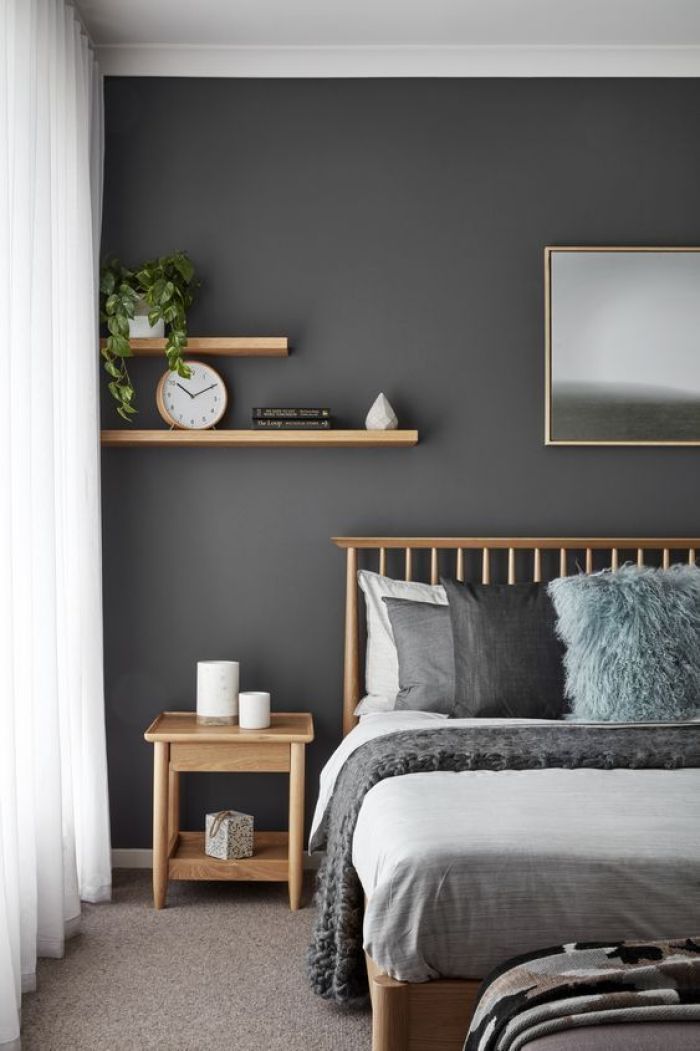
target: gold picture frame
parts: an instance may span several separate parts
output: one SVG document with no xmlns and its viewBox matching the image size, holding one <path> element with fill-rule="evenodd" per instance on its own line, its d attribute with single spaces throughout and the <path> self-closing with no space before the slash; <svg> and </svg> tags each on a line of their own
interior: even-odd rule
<svg viewBox="0 0 700 1051">
<path fill-rule="evenodd" d="M 565 426 L 555 426 L 556 407 L 554 403 L 553 380 L 553 289 L 552 270 L 553 260 L 557 253 L 604 253 L 637 254 L 641 257 L 648 253 L 686 255 L 690 253 L 699 254 L 699 264 L 698 275 L 700 276 L 700 246 L 579 246 L 547 245 L 544 249 L 545 360 L 545 446 L 667 446 L 671 447 L 700 446 L 700 394 L 684 403 L 684 413 L 693 411 L 688 407 L 697 400 L 698 406 L 697 437 L 673 436 L 669 437 L 649 436 L 619 437 L 567 436 Z M 660 404 L 649 402 L 649 406 L 653 404 L 658 416 L 661 408 Z M 698 358 L 698 373 L 700 377 L 700 352 Z M 677 405 L 681 405 L 681 397 L 679 393 Z"/>
</svg>

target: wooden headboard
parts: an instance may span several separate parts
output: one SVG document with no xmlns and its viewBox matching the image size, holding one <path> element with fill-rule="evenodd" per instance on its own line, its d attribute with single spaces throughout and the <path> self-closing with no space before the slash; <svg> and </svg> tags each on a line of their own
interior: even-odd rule
<svg viewBox="0 0 700 1051">
<path fill-rule="evenodd" d="M 651 564 L 668 567 L 672 560 L 695 564 L 700 538 L 530 537 L 335 537 L 332 542 L 346 550 L 346 586 L 343 707 L 343 735 L 347 734 L 357 722 L 354 711 L 362 695 L 361 642 L 357 572 L 360 567 L 360 557 L 375 552 L 372 564 L 365 566 L 384 575 L 402 575 L 405 580 L 426 579 L 435 585 L 443 575 L 461 580 L 479 580 L 486 584 L 500 581 L 511 584 L 519 580 L 541 581 L 564 575 L 576 567 L 588 573 L 609 566 L 614 570 L 624 561 L 635 560 L 638 565 Z"/>
</svg>

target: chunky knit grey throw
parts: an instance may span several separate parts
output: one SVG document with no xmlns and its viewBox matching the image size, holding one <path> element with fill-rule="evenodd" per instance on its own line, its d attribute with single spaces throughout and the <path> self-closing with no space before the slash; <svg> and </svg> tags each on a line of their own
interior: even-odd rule
<svg viewBox="0 0 700 1051">
<path fill-rule="evenodd" d="M 556 768 L 657 768 L 700 767 L 700 724 L 649 726 L 553 724 L 519 725 L 463 727 L 449 726 L 388 734 L 368 741 L 351 754 L 339 775 L 320 828 L 310 849 L 326 848 L 326 857 L 318 874 L 315 925 L 307 966 L 312 988 L 318 995 L 342 1005 L 365 999 L 368 990 L 363 953 L 363 891 L 352 864 L 352 841 L 358 815 L 366 793 L 381 780 L 416 772 Z"/>
</svg>

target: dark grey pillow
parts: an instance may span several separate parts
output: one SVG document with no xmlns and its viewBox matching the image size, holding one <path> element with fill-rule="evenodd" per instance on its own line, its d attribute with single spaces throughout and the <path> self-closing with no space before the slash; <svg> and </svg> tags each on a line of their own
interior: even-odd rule
<svg viewBox="0 0 700 1051">
<path fill-rule="evenodd" d="M 455 689 L 453 717 L 560 718 L 565 712 L 563 657 L 564 649 L 555 632 L 555 611 L 545 586 L 540 583 L 503 585 L 462 584 L 445 580 L 454 639 Z"/>
<path fill-rule="evenodd" d="M 454 673 L 454 655 L 450 614 L 448 606 L 384 597 L 397 649 L 399 672 L 399 688 L 395 708 L 401 710 L 430 711 L 449 715 L 453 710 L 455 684 Z"/>
</svg>

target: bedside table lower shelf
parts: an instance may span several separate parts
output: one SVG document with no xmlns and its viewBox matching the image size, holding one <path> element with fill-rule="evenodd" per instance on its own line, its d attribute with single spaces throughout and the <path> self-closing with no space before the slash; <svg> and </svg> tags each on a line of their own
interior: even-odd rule
<svg viewBox="0 0 700 1051">
<path fill-rule="evenodd" d="M 289 865 L 288 832 L 255 832 L 254 837 L 254 853 L 251 858 L 232 860 L 221 860 L 208 856 L 204 851 L 204 832 L 179 832 L 169 858 L 168 878 L 176 880 L 247 880 L 287 882 Z"/>
<path fill-rule="evenodd" d="M 305 748 L 313 739 L 313 722 L 310 713 L 272 713 L 270 727 L 259 730 L 246 730 L 237 725 L 205 725 L 197 723 L 195 712 L 162 712 L 143 735 L 154 748 L 153 813 L 153 887 L 155 909 L 165 908 L 169 880 L 240 880 L 288 882 L 290 909 L 295 910 L 301 906 L 303 866 Z M 254 835 L 254 855 L 246 859 L 218 860 L 204 854 L 204 831 L 181 831 L 180 826 L 180 774 L 205 772 L 228 773 L 286 773 L 289 780 L 288 831 L 258 832 Z"/>
</svg>

